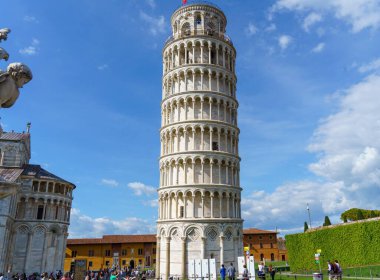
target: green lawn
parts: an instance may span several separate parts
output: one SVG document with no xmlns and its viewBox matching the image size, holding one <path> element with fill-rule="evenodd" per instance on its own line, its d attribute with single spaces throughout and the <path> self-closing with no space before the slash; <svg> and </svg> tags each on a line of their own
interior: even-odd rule
<svg viewBox="0 0 380 280">
<path fill-rule="evenodd" d="M 373 266 L 368 266 L 349 268 L 343 268 L 343 273 L 342 278 L 356 279 L 365 278 L 375 278 L 380 279 L 380 265 L 371 265 Z M 318 272 L 318 268 L 314 271 L 300 271 L 296 273 L 303 275 L 301 276 L 295 275 L 290 272 L 277 272 L 276 275 L 275 280 L 311 280 L 313 272 Z M 327 280 L 328 278 L 327 270 L 322 270 L 324 280 Z M 265 279 L 270 280 L 270 276 L 268 274 Z"/>
</svg>

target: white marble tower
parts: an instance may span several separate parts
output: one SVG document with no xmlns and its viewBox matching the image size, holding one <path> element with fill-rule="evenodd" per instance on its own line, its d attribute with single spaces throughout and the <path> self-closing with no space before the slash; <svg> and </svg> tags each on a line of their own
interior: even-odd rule
<svg viewBox="0 0 380 280">
<path fill-rule="evenodd" d="M 212 3 L 186 4 L 172 13 L 171 22 L 173 35 L 166 42 L 163 51 L 163 91 L 161 107 L 162 121 L 160 133 L 161 141 L 159 204 L 157 228 L 157 274 L 164 279 L 173 276 L 184 278 L 191 277 L 187 271 L 189 260 L 214 258 L 218 267 L 222 264 L 237 263 L 237 257 L 243 253 L 241 207 L 240 209 L 241 190 L 239 177 L 240 161 L 238 150 L 239 129 L 237 125 L 237 112 L 235 63 L 236 51 L 231 40 L 225 34 L 227 19 L 223 12 Z"/>
</svg>

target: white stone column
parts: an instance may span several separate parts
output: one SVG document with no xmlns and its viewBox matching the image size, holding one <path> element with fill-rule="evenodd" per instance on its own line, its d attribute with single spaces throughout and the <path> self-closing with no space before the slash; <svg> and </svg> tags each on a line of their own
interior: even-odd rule
<svg viewBox="0 0 380 280">
<path fill-rule="evenodd" d="M 220 237 L 220 263 L 223 264 L 224 264 L 224 237 L 222 234 Z"/>
<path fill-rule="evenodd" d="M 214 218 L 214 194 L 212 193 L 210 193 L 210 202 L 211 218 Z"/>
<path fill-rule="evenodd" d="M 166 264 L 165 279 L 168 279 L 170 276 L 170 237 L 166 237 Z"/>
<path fill-rule="evenodd" d="M 201 51 L 201 58 L 200 63 L 203 64 L 203 51 L 204 47 L 203 42 L 200 47 Z"/>
<path fill-rule="evenodd" d="M 210 161 L 210 184 L 213 184 L 213 166 L 214 164 L 212 158 Z"/>
<path fill-rule="evenodd" d="M 186 239 L 187 239 L 186 237 L 182 237 L 181 239 L 182 251 L 182 256 L 181 269 L 181 273 L 182 279 L 186 279 Z"/>
<path fill-rule="evenodd" d="M 192 197 L 192 218 L 195 218 L 195 194 L 193 194 Z"/>
<path fill-rule="evenodd" d="M 161 237 L 157 235 L 156 252 L 156 277 L 158 278 L 162 277 L 160 275 L 160 259 L 161 253 L 160 255 L 161 251 Z"/>
<path fill-rule="evenodd" d="M 231 218 L 230 211 L 230 194 L 227 194 L 226 201 L 227 199 L 227 218 Z"/>
</svg>

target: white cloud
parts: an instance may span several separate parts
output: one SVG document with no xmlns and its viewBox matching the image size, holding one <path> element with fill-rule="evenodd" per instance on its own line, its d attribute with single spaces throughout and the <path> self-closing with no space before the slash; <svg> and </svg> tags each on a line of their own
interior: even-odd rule
<svg viewBox="0 0 380 280">
<path fill-rule="evenodd" d="M 310 165 L 310 169 L 318 175 L 327 179 L 336 181 L 338 180 L 343 181 L 348 188 L 355 189 L 358 185 L 362 188 L 367 188 L 380 190 L 380 159 L 378 151 L 380 150 L 380 143 L 378 140 L 380 136 L 380 106 L 378 90 L 380 87 L 380 76 L 376 75 L 371 75 L 359 83 L 344 91 L 344 95 L 339 100 L 339 111 L 335 114 L 330 116 L 324 120 L 315 132 L 308 150 L 319 153 L 319 161 Z M 362 195 L 367 194 L 367 192 L 359 194 Z"/>
<path fill-rule="evenodd" d="M 19 50 L 19 54 L 20 53 L 24 55 L 33 55 L 37 54 L 39 48 L 38 47 L 40 43 L 38 39 L 34 38 L 33 38 L 30 46 L 24 48 Z"/>
<path fill-rule="evenodd" d="M 31 16 L 25 15 L 27 16 L 24 16 L 23 20 L 27 22 L 32 22 L 36 23 L 40 22 L 35 18 L 37 17 Z"/>
<path fill-rule="evenodd" d="M 293 40 L 294 39 L 290 36 L 286 35 L 281 35 L 278 39 L 279 46 L 280 46 L 282 50 L 285 50 Z"/>
<path fill-rule="evenodd" d="M 101 71 L 107 69 L 109 67 L 108 64 L 103 64 L 101 65 L 100 65 L 96 68 Z"/>
<path fill-rule="evenodd" d="M 247 36 L 251 36 L 255 35 L 258 31 L 258 29 L 253 23 L 249 23 L 245 30 L 245 31 L 247 35 Z"/>
<path fill-rule="evenodd" d="M 304 19 L 302 27 L 307 32 L 309 32 L 309 28 L 313 25 L 322 20 L 322 16 L 320 14 L 313 12 L 312 12 Z"/>
<path fill-rule="evenodd" d="M 340 213 L 352 207 L 358 207 L 368 209 L 379 209 L 380 203 L 375 198 L 380 196 L 380 140 L 380 104 L 379 99 L 380 75 L 370 75 L 360 82 L 334 95 L 334 100 L 338 103 L 335 113 L 322 120 L 313 135 L 308 150 L 317 154 L 317 160 L 309 165 L 309 169 L 318 177 L 314 180 L 307 180 L 287 183 L 278 187 L 271 193 L 260 190 L 247 195 L 242 200 L 243 217 L 247 222 L 259 227 L 267 228 L 276 226 L 290 231 L 299 229 L 307 219 L 306 202 L 310 205 L 313 226 L 322 225 L 324 215 L 329 215 L 332 222 L 339 222 Z"/>
<path fill-rule="evenodd" d="M 271 11 L 272 13 L 283 9 L 299 11 L 314 11 L 320 13 L 333 13 L 337 19 L 343 20 L 352 26 L 352 31 L 356 33 L 368 28 L 375 29 L 379 28 L 380 24 L 380 1 L 376 0 L 354 0 L 350 1 L 346 0 L 326 0 L 322 1 L 318 0 L 311 0 L 307 1 L 303 0 L 277 0 Z"/>
<path fill-rule="evenodd" d="M 156 193 L 156 188 L 144 184 L 140 182 L 130 182 L 132 183 L 128 183 L 128 187 L 133 190 L 134 194 L 138 196 L 145 195 L 151 195 Z"/>
<path fill-rule="evenodd" d="M 321 42 L 323 43 L 320 43 L 312 49 L 312 52 L 317 53 L 319 53 L 323 51 L 325 47 L 325 43 Z"/>
<path fill-rule="evenodd" d="M 153 17 L 149 15 L 142 11 L 140 11 L 140 19 L 147 23 L 149 26 L 149 30 L 151 33 L 151 34 L 155 36 L 161 33 L 165 33 L 166 29 L 165 27 L 166 23 L 165 18 L 164 16 Z"/>
<path fill-rule="evenodd" d="M 115 181 L 117 180 L 111 179 L 102 179 L 101 182 L 101 184 L 112 187 L 117 187 L 119 186 L 119 182 Z"/>
<path fill-rule="evenodd" d="M 147 3 L 153 10 L 156 6 L 155 0 L 146 0 Z"/>
<path fill-rule="evenodd" d="M 365 65 L 363 65 L 357 70 L 361 73 L 364 73 L 374 71 L 380 69 L 380 58 L 378 58 Z"/>
<path fill-rule="evenodd" d="M 82 214 L 79 209 L 73 208 L 71 210 L 71 214 L 69 232 L 70 238 L 78 238 L 101 237 L 106 234 L 142 234 L 155 233 L 156 229 L 155 224 L 143 219 L 138 218 L 134 217 L 130 217 L 120 220 L 113 220 L 109 218 L 105 217 L 101 217 L 95 218 Z"/>
<path fill-rule="evenodd" d="M 157 199 L 153 199 L 153 200 L 142 201 L 143 205 L 152 207 L 155 208 L 153 207 L 158 207 L 158 203 Z"/>
<path fill-rule="evenodd" d="M 275 31 L 277 27 L 276 26 L 274 23 L 272 23 L 264 29 L 266 30 L 264 31 L 270 32 Z"/>
</svg>

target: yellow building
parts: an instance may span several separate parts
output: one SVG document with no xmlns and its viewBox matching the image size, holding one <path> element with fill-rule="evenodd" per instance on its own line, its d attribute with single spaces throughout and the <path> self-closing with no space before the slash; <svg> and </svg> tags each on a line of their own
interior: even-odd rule
<svg viewBox="0 0 380 280">
<path fill-rule="evenodd" d="M 156 261 L 156 235 L 105 235 L 101 238 L 68 239 L 64 266 L 64 271 L 74 271 L 81 274 L 87 270 L 97 271 L 101 269 L 118 267 L 121 268 L 128 266 L 132 268 L 154 268 Z"/>
</svg>

